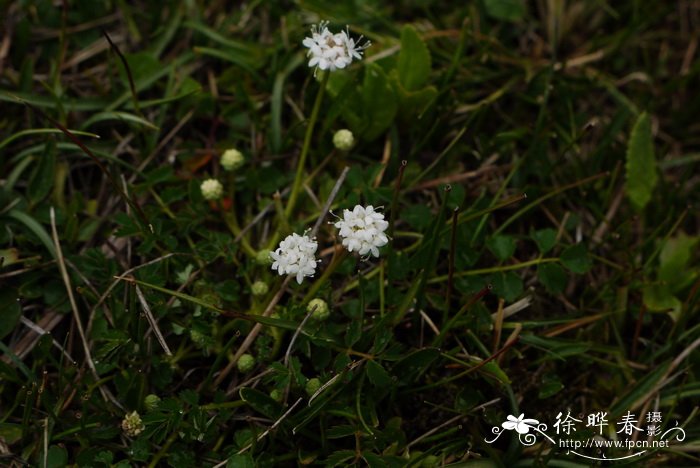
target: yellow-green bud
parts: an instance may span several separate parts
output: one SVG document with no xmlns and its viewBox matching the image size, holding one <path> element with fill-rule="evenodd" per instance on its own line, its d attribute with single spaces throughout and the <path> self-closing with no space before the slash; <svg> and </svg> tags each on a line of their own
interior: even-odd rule
<svg viewBox="0 0 700 468">
<path fill-rule="evenodd" d="M 251 371 L 255 365 L 255 359 L 252 355 L 248 354 L 243 354 L 239 359 L 237 363 L 237 367 L 240 372 L 246 373 Z"/>
<path fill-rule="evenodd" d="M 204 347 L 207 343 L 207 339 L 206 335 L 195 329 L 190 329 L 190 337 L 193 342 L 199 347 Z"/>
<path fill-rule="evenodd" d="M 201 190 L 203 197 L 207 200 L 216 200 L 220 198 L 223 194 L 223 186 L 218 180 L 214 179 L 208 179 L 203 181 L 201 185 Z"/>
<path fill-rule="evenodd" d="M 255 296 L 262 296 L 268 293 L 269 289 L 268 284 L 262 281 L 256 281 L 256 282 L 252 284 L 251 289 L 252 294 Z"/>
<path fill-rule="evenodd" d="M 122 429 L 125 435 L 129 437 L 134 437 L 140 434 L 145 428 L 143 423 L 138 412 L 134 411 L 126 414 L 121 424 Z"/>
<path fill-rule="evenodd" d="M 281 402 L 283 398 L 283 394 L 280 390 L 276 389 L 273 389 L 269 394 L 272 399 L 278 402 Z"/>
<path fill-rule="evenodd" d="M 222 167 L 227 171 L 231 171 L 235 170 L 239 168 L 243 165 L 245 161 L 244 157 L 241 152 L 236 149 L 228 149 L 222 154 L 220 162 Z"/>
<path fill-rule="evenodd" d="M 157 395 L 153 394 L 148 394 L 144 399 L 144 405 L 147 411 L 154 411 L 158 406 L 161 400 Z"/>
<path fill-rule="evenodd" d="M 315 298 L 310 301 L 307 306 L 307 312 L 312 313 L 311 317 L 315 320 L 322 321 L 326 320 L 329 316 L 330 312 L 328 304 L 324 300 L 319 298 Z"/>
<path fill-rule="evenodd" d="M 342 151 L 347 151 L 353 146 L 354 142 L 354 137 L 351 131 L 347 129 L 341 129 L 336 132 L 333 137 L 333 143 L 336 148 Z"/>
<path fill-rule="evenodd" d="M 307 381 L 307 382 L 305 386 L 305 390 L 308 396 L 310 397 L 316 393 L 321 386 L 321 381 L 317 378 L 312 378 Z"/>
<path fill-rule="evenodd" d="M 270 257 L 271 251 L 269 250 L 260 250 L 262 251 L 258 251 L 256 255 L 255 260 L 258 265 L 265 266 L 271 265 L 273 262 L 272 258 Z"/>
</svg>

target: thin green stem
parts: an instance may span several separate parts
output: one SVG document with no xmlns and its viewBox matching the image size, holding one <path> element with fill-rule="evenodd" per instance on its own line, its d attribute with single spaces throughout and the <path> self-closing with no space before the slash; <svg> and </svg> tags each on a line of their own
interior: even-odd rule
<svg viewBox="0 0 700 468">
<path fill-rule="evenodd" d="M 302 303 L 306 304 L 306 303 L 315 297 L 315 295 L 324 283 L 328 280 L 330 276 L 335 270 L 342 262 L 347 256 L 347 251 L 343 249 L 340 253 L 336 253 L 333 258 L 331 262 L 328 266 L 324 271 L 322 275 L 318 280 L 313 283 L 303 300 Z"/>
<path fill-rule="evenodd" d="M 302 149 L 297 165 L 297 169 L 290 196 L 286 207 L 285 214 L 288 219 L 293 211 L 302 185 L 304 169 L 310 146 L 314 128 L 316 123 L 330 73 L 326 72 L 323 76 L 314 104 L 306 131 Z"/>
<path fill-rule="evenodd" d="M 480 269 L 468 270 L 462 271 L 454 274 L 454 278 L 494 273 L 515 270 L 545 263 L 558 262 L 560 258 L 552 257 L 550 258 L 539 258 L 532 260 L 509 265 L 499 266 Z M 440 275 L 427 280 L 430 285 L 448 280 L 449 275 Z"/>
</svg>

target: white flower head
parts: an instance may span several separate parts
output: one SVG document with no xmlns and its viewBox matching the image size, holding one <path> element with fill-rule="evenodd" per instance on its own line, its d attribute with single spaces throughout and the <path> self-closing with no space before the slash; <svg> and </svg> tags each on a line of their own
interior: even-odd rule
<svg viewBox="0 0 700 468">
<path fill-rule="evenodd" d="M 311 37 L 306 37 L 303 41 L 303 45 L 309 49 L 307 54 L 309 58 L 308 66 L 317 69 L 333 71 L 345 68 L 352 63 L 353 59 L 361 60 L 363 51 L 372 44 L 368 41 L 361 43 L 362 37 L 356 41 L 350 37 L 349 29 L 334 34 L 329 30 L 327 21 L 323 21 L 318 24 L 311 27 Z"/>
<path fill-rule="evenodd" d="M 350 130 L 346 129 L 341 129 L 336 132 L 333 137 L 333 143 L 336 148 L 342 151 L 346 151 L 352 148 L 354 141 L 354 135 Z"/>
<path fill-rule="evenodd" d="M 300 235 L 293 233 L 280 242 L 279 246 L 274 252 L 270 252 L 270 257 L 273 261 L 271 268 L 278 271 L 279 275 L 295 275 L 298 283 L 301 284 L 304 277 L 313 277 L 317 265 L 317 261 L 315 255 L 318 245 L 316 240 L 304 235 Z"/>
<path fill-rule="evenodd" d="M 365 207 L 357 204 L 352 211 L 345 209 L 342 218 L 333 225 L 341 231 L 339 233 L 342 238 L 342 244 L 348 251 L 352 252 L 356 251 L 362 256 L 367 255 L 371 253 L 374 257 L 379 257 L 379 248 L 388 243 L 388 238 L 385 232 L 389 224 L 384 218 L 384 214 L 376 211 L 372 205 Z"/>
<path fill-rule="evenodd" d="M 218 180 L 214 179 L 206 179 L 201 185 L 201 190 L 203 197 L 207 200 L 215 200 L 220 198 L 223 194 L 223 186 Z"/>
</svg>

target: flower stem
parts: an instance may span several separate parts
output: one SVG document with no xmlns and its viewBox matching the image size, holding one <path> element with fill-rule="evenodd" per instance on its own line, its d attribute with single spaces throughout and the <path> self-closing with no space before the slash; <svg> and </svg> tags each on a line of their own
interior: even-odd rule
<svg viewBox="0 0 700 468">
<path fill-rule="evenodd" d="M 317 93 L 312 111 L 306 131 L 303 145 L 297 165 L 297 169 L 290 196 L 285 211 L 285 215 L 288 219 L 293 211 L 302 185 L 304 168 L 310 146 L 314 128 L 316 123 L 330 73 L 325 71 L 319 89 Z"/>
<path fill-rule="evenodd" d="M 318 280 L 313 283 L 306 295 L 302 301 L 304 305 L 314 298 L 316 294 L 323 284 L 329 279 L 331 275 L 347 256 L 348 252 L 344 249 L 340 251 L 336 250 L 330 263 Z"/>
</svg>

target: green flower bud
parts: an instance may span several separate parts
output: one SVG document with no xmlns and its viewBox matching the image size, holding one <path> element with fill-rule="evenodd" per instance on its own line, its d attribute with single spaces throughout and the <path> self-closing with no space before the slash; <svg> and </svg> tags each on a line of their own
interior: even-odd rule
<svg viewBox="0 0 700 468">
<path fill-rule="evenodd" d="M 326 320 L 330 316 L 330 312 L 328 304 L 324 300 L 319 298 L 315 298 L 310 301 L 307 306 L 307 312 L 312 313 L 311 318 L 318 321 L 322 321 Z"/>
<path fill-rule="evenodd" d="M 258 251 L 256 255 L 255 260 L 258 265 L 265 266 L 271 265 L 273 262 L 272 258 L 270 256 L 271 251 L 267 250 L 260 250 L 262 251 Z"/>
<path fill-rule="evenodd" d="M 161 400 L 157 395 L 153 394 L 148 394 L 144 399 L 144 405 L 147 411 L 154 411 L 158 406 Z"/>
<path fill-rule="evenodd" d="M 195 329 L 190 329 L 190 337 L 194 344 L 195 343 L 199 348 L 204 347 L 207 343 L 207 336 L 201 332 Z"/>
<path fill-rule="evenodd" d="M 354 142 L 354 137 L 351 131 L 347 129 L 341 129 L 336 132 L 333 137 L 333 143 L 336 148 L 342 151 L 347 151 L 353 146 Z"/>
<path fill-rule="evenodd" d="M 262 296 L 268 293 L 269 289 L 268 284 L 262 281 L 256 281 L 256 282 L 252 284 L 251 289 L 252 294 L 255 296 Z"/>
<path fill-rule="evenodd" d="M 225 171 L 231 171 L 235 170 L 239 168 L 243 165 L 245 161 L 244 157 L 241 152 L 236 149 L 228 149 L 222 154 L 220 162 Z"/>
<path fill-rule="evenodd" d="M 269 394 L 272 399 L 278 402 L 281 402 L 283 398 L 283 392 L 277 389 L 273 389 Z"/>
<path fill-rule="evenodd" d="M 305 386 L 305 390 L 308 396 L 310 397 L 316 393 L 321 386 L 321 381 L 317 378 L 312 378 L 307 381 L 307 382 Z"/>
<path fill-rule="evenodd" d="M 214 179 L 209 179 L 202 182 L 201 186 L 201 190 L 203 197 L 207 200 L 216 200 L 220 198 L 223 194 L 223 186 L 218 180 Z"/>
<path fill-rule="evenodd" d="M 145 428 L 143 423 L 138 412 L 134 411 L 126 414 L 121 424 L 121 427 L 125 435 L 129 437 L 134 437 L 140 434 Z"/>
<path fill-rule="evenodd" d="M 243 354 L 239 359 L 237 363 L 237 367 L 240 372 L 246 373 L 251 371 L 255 365 L 255 359 L 252 355 L 248 354 Z"/>
</svg>

